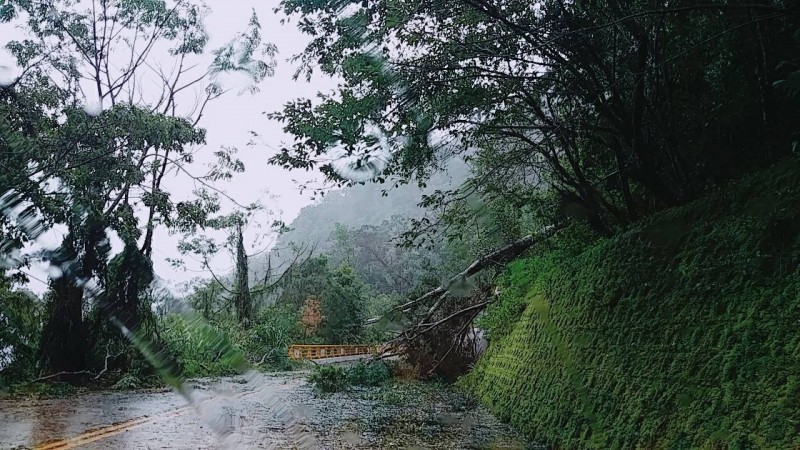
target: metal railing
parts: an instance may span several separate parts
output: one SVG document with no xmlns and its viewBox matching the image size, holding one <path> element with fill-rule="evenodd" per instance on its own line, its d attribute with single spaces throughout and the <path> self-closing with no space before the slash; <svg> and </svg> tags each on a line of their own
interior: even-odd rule
<svg viewBox="0 0 800 450">
<path fill-rule="evenodd" d="M 377 354 L 381 351 L 380 346 L 376 345 L 290 345 L 288 351 L 289 358 L 295 360 L 309 360 L 349 356 Z"/>
</svg>

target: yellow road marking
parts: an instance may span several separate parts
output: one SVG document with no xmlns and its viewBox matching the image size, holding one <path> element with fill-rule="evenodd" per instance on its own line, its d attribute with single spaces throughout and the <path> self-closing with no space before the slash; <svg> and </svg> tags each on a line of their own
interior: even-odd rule
<svg viewBox="0 0 800 450">
<path fill-rule="evenodd" d="M 37 446 L 34 450 L 63 450 L 75 448 L 90 443 L 119 434 L 126 431 L 158 420 L 171 415 L 177 416 L 189 410 L 189 407 L 183 407 L 174 410 L 164 411 L 166 412 L 150 417 L 141 417 L 117 424 L 105 427 L 70 438 L 62 439 Z"/>
<path fill-rule="evenodd" d="M 152 416 L 145 416 L 80 434 L 80 435 L 70 438 L 66 438 L 43 443 L 35 447 L 35 450 L 63 450 L 75 448 L 103 439 L 110 437 L 140 426 L 157 421 L 168 416 L 176 416 L 182 414 L 190 409 L 189 405 L 177 409 L 171 410 Z M 236 397 L 241 398 L 257 393 L 259 390 L 252 390 L 240 394 Z"/>
</svg>

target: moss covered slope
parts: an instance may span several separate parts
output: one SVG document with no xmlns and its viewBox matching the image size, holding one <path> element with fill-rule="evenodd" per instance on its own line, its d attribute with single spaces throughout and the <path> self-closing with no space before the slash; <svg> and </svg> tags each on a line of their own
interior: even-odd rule
<svg viewBox="0 0 800 450">
<path fill-rule="evenodd" d="M 600 241 L 580 253 L 553 252 L 520 260 L 510 266 L 501 283 L 502 297 L 488 312 L 484 322 L 489 325 L 490 347 L 474 371 L 461 382 L 499 415 L 539 442 L 563 448 L 800 448 L 800 186 L 800 164 L 793 161 L 748 178 L 696 202 L 661 214 L 614 238 Z"/>
</svg>

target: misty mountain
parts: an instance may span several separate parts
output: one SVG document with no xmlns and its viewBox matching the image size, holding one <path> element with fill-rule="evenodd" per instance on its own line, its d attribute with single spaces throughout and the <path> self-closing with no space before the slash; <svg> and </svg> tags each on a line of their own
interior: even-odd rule
<svg viewBox="0 0 800 450">
<path fill-rule="evenodd" d="M 327 193 L 318 203 L 305 207 L 289 226 L 290 230 L 279 236 L 273 249 L 268 253 L 253 257 L 250 262 L 250 273 L 251 283 L 255 284 L 264 281 L 270 267 L 273 278 L 285 270 L 297 254 L 297 250 L 319 254 L 329 251 L 334 243 L 333 233 L 337 224 L 354 230 L 366 225 L 379 225 L 385 221 L 404 220 L 422 217 L 426 211 L 418 205 L 423 195 L 432 193 L 437 190 L 454 189 L 466 180 L 469 173 L 469 166 L 460 159 L 454 158 L 449 163 L 446 171 L 438 172 L 430 178 L 425 187 L 421 188 L 415 184 L 396 186 L 388 184 L 369 183 L 336 190 Z M 387 241 L 395 236 L 386 236 Z"/>
</svg>

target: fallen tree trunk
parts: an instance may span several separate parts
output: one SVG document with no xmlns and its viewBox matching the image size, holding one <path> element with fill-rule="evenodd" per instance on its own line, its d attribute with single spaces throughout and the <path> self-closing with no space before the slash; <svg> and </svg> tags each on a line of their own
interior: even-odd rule
<svg viewBox="0 0 800 450">
<path fill-rule="evenodd" d="M 491 266 L 502 265 L 514 260 L 533 245 L 551 237 L 563 228 L 563 226 L 550 226 L 537 235 L 528 235 L 501 248 L 483 256 L 470 264 L 466 269 L 449 279 L 447 283 L 413 300 L 393 308 L 383 315 L 366 321 L 367 325 L 378 322 L 387 315 L 400 310 L 407 312 L 413 307 L 431 300 L 436 299 L 436 303 L 430 308 L 420 324 L 421 325 L 429 319 L 441 305 L 443 299 L 454 285 L 459 284 L 483 270 Z"/>
</svg>

